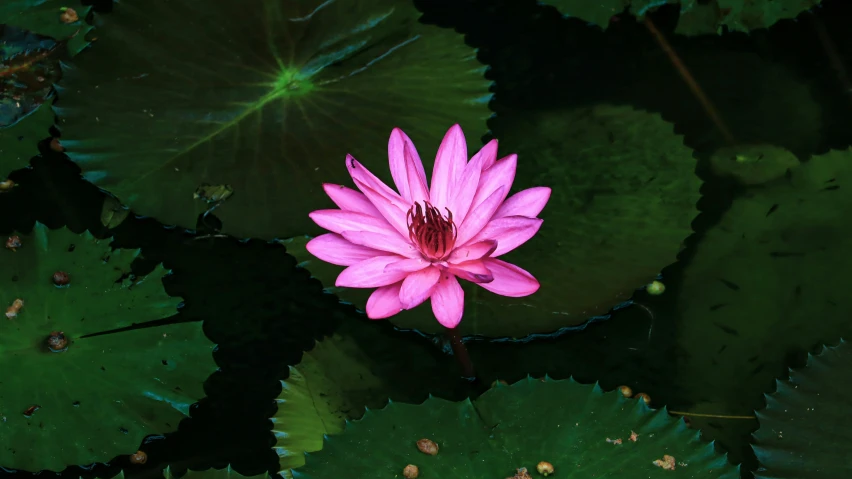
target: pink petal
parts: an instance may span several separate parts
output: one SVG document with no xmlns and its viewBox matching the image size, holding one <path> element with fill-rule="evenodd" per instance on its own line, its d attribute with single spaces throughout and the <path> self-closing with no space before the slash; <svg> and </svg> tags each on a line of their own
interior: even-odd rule
<svg viewBox="0 0 852 479">
<path fill-rule="evenodd" d="M 493 281 L 493 275 L 487 268 L 485 264 L 482 260 L 473 260 L 449 265 L 449 272 L 461 278 L 474 283 L 487 283 Z"/>
<path fill-rule="evenodd" d="M 535 187 L 523 190 L 513 195 L 506 200 L 497 211 L 494 216 L 494 219 L 509 216 L 523 216 L 533 218 L 537 217 L 549 200 L 551 193 L 551 189 L 547 187 Z"/>
<path fill-rule="evenodd" d="M 497 240 L 486 240 L 480 242 L 469 244 L 455 249 L 447 259 L 447 263 L 458 263 L 466 261 L 476 260 L 486 256 L 490 256 L 497 248 Z"/>
<path fill-rule="evenodd" d="M 419 252 L 414 247 L 408 240 L 404 239 L 395 233 L 391 234 L 386 234 L 364 231 L 343 231 L 342 235 L 344 239 L 356 245 L 370 248 L 381 251 L 380 256 L 389 253 L 395 253 L 403 256 L 410 257 L 419 256 Z"/>
<path fill-rule="evenodd" d="M 394 272 L 401 272 L 410 273 L 419 271 L 432 265 L 430 262 L 425 260 L 420 257 L 415 258 L 407 258 L 387 265 L 384 270 L 385 273 Z"/>
<path fill-rule="evenodd" d="M 332 233 L 327 233 L 311 239 L 306 245 L 307 251 L 321 260 L 333 264 L 343 266 L 349 266 L 375 256 L 380 256 L 385 253 L 371 248 L 353 244 L 336 234 Z"/>
<path fill-rule="evenodd" d="M 432 309 L 439 323 L 446 327 L 451 329 L 456 327 L 460 322 L 462 318 L 464 306 L 464 293 L 455 276 L 446 271 L 441 273 L 440 279 L 431 296 Z"/>
<path fill-rule="evenodd" d="M 488 258 L 484 260 L 486 266 L 491 272 L 494 278 L 493 282 L 480 284 L 482 287 L 498 295 L 510 297 L 522 297 L 530 295 L 536 292 L 540 286 L 537 280 L 528 272 L 522 269 L 517 266 L 498 259 Z"/>
<path fill-rule="evenodd" d="M 490 169 L 494 165 L 497 158 L 498 146 L 498 140 L 493 139 L 480 149 L 480 151 L 476 154 L 485 156 L 482 169 L 484 171 Z M 472 157 L 471 161 L 474 159 Z"/>
<path fill-rule="evenodd" d="M 331 210 L 318 210 L 310 213 L 309 216 L 316 224 L 323 228 L 332 232 L 340 234 L 344 231 L 368 231 L 385 234 L 398 234 L 387 222 L 384 218 L 351 211 L 333 209 Z"/>
<path fill-rule="evenodd" d="M 505 197 L 505 193 L 506 187 L 501 187 L 491 193 L 488 198 L 473 209 L 458 229 L 456 240 L 457 245 L 463 246 L 469 243 L 472 237 L 476 237 L 491 219 Z M 496 239 L 498 238 L 487 237 L 485 238 L 480 238 L 480 240 Z"/>
<path fill-rule="evenodd" d="M 388 152 L 391 174 L 402 197 L 412 204 L 417 201 L 421 201 L 428 198 L 428 194 L 420 198 L 414 198 L 415 190 L 420 197 L 420 185 L 426 187 L 426 178 L 424 169 L 414 144 L 406 134 L 399 128 L 394 128 L 390 136 L 388 147 Z"/>
<path fill-rule="evenodd" d="M 464 135 L 460 126 L 456 124 L 451 127 L 445 135 L 437 153 L 432 175 L 430 194 L 430 202 L 441 211 L 448 206 L 456 181 L 460 176 L 467 162 L 467 147 Z"/>
<path fill-rule="evenodd" d="M 407 273 L 403 272 L 393 272 L 385 273 L 384 269 L 389 264 L 404 259 L 402 257 L 394 255 L 387 256 L 379 256 L 368 259 L 350 266 L 343 270 L 337 278 L 335 284 L 336 287 L 369 288 L 386 286 L 404 279 Z"/>
<path fill-rule="evenodd" d="M 402 234 L 407 236 L 407 227 L 405 223 L 405 218 L 408 208 L 408 203 L 370 172 L 366 168 L 350 155 L 347 155 L 346 160 L 347 169 L 356 185 L 366 196 L 387 221 Z"/>
<path fill-rule="evenodd" d="M 408 275 L 402 283 L 400 294 L 400 300 L 404 309 L 411 309 L 421 304 L 430 297 L 437 285 L 441 276 L 440 270 L 433 266 Z"/>
<path fill-rule="evenodd" d="M 465 166 L 460 177 L 457 182 L 448 207 L 453 214 L 457 224 L 461 224 L 469 211 L 479 183 L 484 163 L 489 156 L 496 156 L 496 140 L 492 140 L 481 149 Z"/>
<path fill-rule="evenodd" d="M 490 168 L 482 173 L 477 191 L 472 204 L 474 209 L 491 195 L 495 191 L 502 186 L 505 186 L 505 191 L 501 203 L 509 192 L 514 179 L 517 166 L 517 155 L 512 154 L 499 160 Z"/>
<path fill-rule="evenodd" d="M 377 217 L 381 216 L 379 212 L 367 198 L 364 194 L 341 185 L 327 183 L 322 185 L 326 193 L 337 206 L 344 210 L 357 212 Z"/>
<path fill-rule="evenodd" d="M 380 287 L 371 294 L 366 305 L 366 313 L 369 319 L 375 320 L 387 318 L 396 314 L 403 310 L 402 306 L 399 299 L 399 293 L 402 282 L 398 282 L 391 285 Z"/>
<path fill-rule="evenodd" d="M 543 220 L 538 218 L 531 218 L 520 216 L 510 216 L 505 218 L 494 219 L 487 224 L 471 241 L 473 242 L 493 239 L 497 241 L 498 245 L 496 249 L 491 255 L 493 259 L 513 250 L 527 241 L 535 235 L 541 227 Z"/>
<path fill-rule="evenodd" d="M 380 194 L 373 188 L 356 179 L 354 181 L 356 185 L 366 196 L 380 213 L 381 217 L 386 219 L 391 226 L 403 237 L 408 237 L 408 229 L 406 219 L 406 214 L 403 210 L 404 207 L 401 198 L 388 198 Z"/>
<path fill-rule="evenodd" d="M 404 150 L 405 163 L 409 181 L 409 190 L 411 198 L 411 204 L 418 203 L 423 203 L 428 200 L 430 195 L 425 176 L 422 163 L 413 146 L 409 147 L 406 143 Z"/>
</svg>

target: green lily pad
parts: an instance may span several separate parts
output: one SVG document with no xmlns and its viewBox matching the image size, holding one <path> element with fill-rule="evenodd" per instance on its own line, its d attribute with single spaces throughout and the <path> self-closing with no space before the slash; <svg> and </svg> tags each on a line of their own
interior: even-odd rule
<svg viewBox="0 0 852 479">
<path fill-rule="evenodd" d="M 820 479 L 832 477 L 845 477 L 852 468 L 852 460 L 849 455 L 849 445 L 852 440 L 852 419 L 848 412 L 849 395 L 852 391 L 852 348 L 845 340 L 835 347 L 826 347 L 817 355 L 811 355 L 806 368 L 792 371 L 789 381 L 779 382 L 776 392 L 767 396 L 767 408 L 757 412 L 761 427 L 754 436 L 756 443 L 753 447 L 761 465 L 755 475 L 755 479 Z"/>
<path fill-rule="evenodd" d="M 682 322 L 678 328 L 679 357 L 677 381 L 682 388 L 691 392 L 695 402 L 725 404 L 722 414 L 749 415 L 760 406 L 762 394 L 771 389 L 776 378 L 786 376 L 785 362 L 791 353 L 807 351 L 818 345 L 852 334 L 848 319 L 852 312 L 846 300 L 852 283 L 845 272 L 852 266 L 848 252 L 852 246 L 852 231 L 846 216 L 852 207 L 852 151 L 831 151 L 792 169 L 788 179 L 751 189 L 735 200 L 718 224 L 709 230 L 697 246 L 693 257 L 684 269 L 678 305 Z"/>
<path fill-rule="evenodd" d="M 592 2 L 581 0 L 547 0 L 540 2 L 555 7 L 564 15 L 570 17 L 575 17 L 606 29 L 608 26 L 611 18 L 624 12 L 631 5 L 631 0 L 600 0 Z"/>
<path fill-rule="evenodd" d="M 67 154 L 83 168 L 85 178 L 114 194 L 137 214 L 151 216 L 166 224 L 194 228 L 199 214 L 218 204 L 215 214 L 223 221 L 223 233 L 269 239 L 321 232 L 308 216 L 309 211 L 333 206 L 321 184 L 351 182 L 343 162 L 348 152 L 370 165 L 387 165 L 387 141 L 393 127 L 402 127 L 419 146 L 422 158 L 433 159 L 442 136 L 453 123 L 461 123 L 476 148 L 479 133 L 485 133 L 489 84 L 474 52 L 455 31 L 419 24 L 419 13 L 409 2 L 352 0 L 284 2 L 273 0 L 210 3 L 203 0 L 176 0 L 169 3 L 126 0 L 97 22 L 100 41 L 64 72 L 57 109 Z M 391 178 L 386 168 L 373 168 L 387 182 Z M 208 193 L 230 191 L 226 196 Z"/>
<path fill-rule="evenodd" d="M 683 240 L 691 234 L 691 222 L 696 215 L 701 181 L 694 173 L 695 161 L 683 141 L 659 115 L 620 106 L 601 106 L 565 111 L 541 112 L 496 118 L 491 126 L 500 143 L 501 155 L 518 152 L 517 174 L 512 192 L 536 186 L 550 186 L 554 192 L 540 217 L 545 220 L 541 230 L 528 243 L 500 258 L 532 272 L 542 287 L 532 296 L 520 298 L 501 297 L 465 281 L 465 316 L 458 328 L 461 334 L 520 337 L 533 333 L 547 333 L 585 323 L 591 317 L 607 314 L 613 307 L 630 298 L 634 291 L 655 279 L 661 269 L 675 261 Z M 317 278 L 329 287 L 343 268 L 321 263 L 304 250 L 307 239 L 301 237 L 285 242 L 287 249 Z M 396 315 L 389 319 L 399 326 L 434 333 L 442 330 L 428 304 Z M 328 288 L 343 300 L 363 308 L 372 290 Z"/>
<path fill-rule="evenodd" d="M 50 37 L 58 41 L 67 41 L 67 51 L 74 56 L 87 46 L 86 34 L 93 28 L 84 21 L 92 7 L 80 5 L 79 1 L 57 0 L 3 0 L 0 4 L 0 18 L 3 24 L 10 25 L 27 30 L 33 33 Z M 76 21 L 71 21 L 70 12 L 63 17 L 67 7 L 72 7 L 77 17 Z M 67 18 L 69 23 L 64 22 L 62 18 Z"/>
<path fill-rule="evenodd" d="M 38 147 L 38 142 L 51 136 L 49 131 L 55 121 L 55 115 L 48 102 L 42 104 L 35 110 L 8 127 L 0 127 L 0 175 L 4 176 L 14 170 L 24 168 L 28 166 L 31 158 L 39 154 Z"/>
<path fill-rule="evenodd" d="M 169 272 L 160 265 L 144 278 L 128 276 L 131 263 L 140 251 L 111 250 L 108 240 L 97 240 L 88 233 L 77 235 L 66 229 L 51 231 L 37 222 L 31 234 L 18 234 L 21 247 L 2 249 L 4 282 L 0 292 L 0 305 L 7 309 L 22 299 L 24 307 L 9 311 L 0 323 L 0 370 L 15 374 L 3 374 L 0 380 L 0 435 L 4 438 L 0 453 L 0 464 L 14 469 L 60 471 L 70 464 L 88 464 L 135 452 L 145 435 L 176 430 L 181 419 L 188 415 L 190 406 L 204 395 L 202 383 L 217 368 L 212 358 L 213 345 L 204 337 L 200 323 L 183 323 L 114 332 L 113 330 L 175 315 L 180 299 L 167 296 L 160 280 Z M 49 345 L 61 350 L 64 336 L 66 351 L 51 352 Z M 69 281 L 64 287 L 57 287 L 53 281 Z"/>
<path fill-rule="evenodd" d="M 305 353 L 297 367 L 289 367 L 289 376 L 282 384 L 282 392 L 277 400 L 278 410 L 272 420 L 276 444 L 274 448 L 280 459 L 280 466 L 285 476 L 289 476 L 289 470 L 304 465 L 304 452 L 316 452 L 322 448 L 324 435 L 343 433 L 346 420 L 361 417 L 365 407 L 381 407 L 388 398 L 381 380 L 370 371 L 375 368 L 368 357 L 351 338 L 336 335 L 317 343 L 313 350 Z"/>
<path fill-rule="evenodd" d="M 600 0 L 592 2 L 584 0 L 546 0 L 544 3 L 554 6 L 565 15 L 579 18 L 606 29 L 612 16 L 620 14 L 629 8 L 630 13 L 641 18 L 651 10 L 666 4 L 680 4 L 681 10 L 675 33 L 686 35 L 697 35 L 721 33 L 724 25 L 729 31 L 748 32 L 762 28 L 768 28 L 780 20 L 794 18 L 804 11 L 820 4 L 821 0 L 643 0 Z"/>
<path fill-rule="evenodd" d="M 782 20 L 795 18 L 803 12 L 820 4 L 822 0 L 712 0 L 708 1 L 696 0 L 681 0 L 681 15 L 674 33 L 690 36 L 716 33 L 721 34 L 724 26 L 731 32 L 748 32 L 769 27 Z"/>
<path fill-rule="evenodd" d="M 664 409 L 652 410 L 642 401 L 626 399 L 618 392 L 604 393 L 598 386 L 582 385 L 572 380 L 555 381 L 528 378 L 510 386 L 500 386 L 490 389 L 474 401 L 452 402 L 432 397 L 420 405 L 392 403 L 380 411 L 367 411 L 363 419 L 348 423 L 344 434 L 327 438 L 321 452 L 308 454 L 306 466 L 292 472 L 296 479 L 343 477 L 353 478 L 396 477 L 410 464 L 418 466 L 421 477 L 451 477 L 461 479 L 510 477 L 523 467 L 537 477 L 536 469 L 541 460 L 550 463 L 557 477 L 663 477 L 688 477 L 739 478 L 738 468 L 730 465 L 724 456 L 715 453 L 713 445 L 700 440 L 697 432 L 689 431 L 683 422 L 668 415 Z M 439 447 L 436 455 L 421 454 L 416 444 L 421 439 L 431 440 Z M 663 471 L 654 461 L 664 461 L 664 455 L 673 457 L 674 469 Z"/>
</svg>

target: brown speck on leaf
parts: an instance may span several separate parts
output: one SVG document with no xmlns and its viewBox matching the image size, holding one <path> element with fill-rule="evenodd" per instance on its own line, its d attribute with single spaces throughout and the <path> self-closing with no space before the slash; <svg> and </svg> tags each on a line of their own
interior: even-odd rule
<svg viewBox="0 0 852 479">
<path fill-rule="evenodd" d="M 621 445 L 622 443 L 622 439 L 620 438 L 614 439 L 606 438 L 606 442 L 609 443 L 616 445 Z"/>
<path fill-rule="evenodd" d="M 140 450 L 135 453 L 129 456 L 129 460 L 131 464 L 141 465 L 147 463 L 147 454 L 143 451 Z"/>
<path fill-rule="evenodd" d="M 64 352 L 68 347 L 68 340 L 64 333 L 60 331 L 52 331 L 47 339 L 47 343 L 48 349 L 52 352 Z"/>
<path fill-rule="evenodd" d="M 16 249 L 22 246 L 22 242 L 20 236 L 14 235 L 8 238 L 5 244 L 6 248 L 14 252 L 16 251 Z"/>
<path fill-rule="evenodd" d="M 524 467 L 522 467 L 518 469 L 515 475 L 506 479 L 532 479 L 532 477 L 529 473 L 527 469 Z"/>
<path fill-rule="evenodd" d="M 437 444 L 433 441 L 424 437 L 423 439 L 418 440 L 416 444 L 418 449 L 423 453 L 431 455 L 437 455 L 439 448 Z"/>
<path fill-rule="evenodd" d="M 24 416 L 28 418 L 32 416 L 37 410 L 41 408 L 41 406 L 37 405 L 33 405 L 29 407 L 23 412 Z"/>
<path fill-rule="evenodd" d="M 60 21 L 66 24 L 70 24 L 78 21 L 79 19 L 77 12 L 72 8 L 66 8 L 61 9 Z"/>
<path fill-rule="evenodd" d="M 537 464 L 536 468 L 539 474 L 541 474 L 546 477 L 554 473 L 554 467 L 550 462 L 542 461 Z"/>
<path fill-rule="evenodd" d="M 5 314 L 8 319 L 13 319 L 17 317 L 20 310 L 24 307 L 24 303 L 22 299 L 15 299 L 10 307 L 8 307 Z"/>
<path fill-rule="evenodd" d="M 60 287 L 68 285 L 70 282 L 70 278 L 67 272 L 61 271 L 57 271 L 52 275 L 52 280 L 55 286 Z"/>
<path fill-rule="evenodd" d="M 638 434 L 636 432 L 632 431 L 631 431 L 630 435 L 629 440 L 633 442 L 637 442 L 638 438 Z"/>
<path fill-rule="evenodd" d="M 655 466 L 660 467 L 665 470 L 675 470 L 675 457 L 668 455 L 664 455 L 662 459 L 658 459 L 652 462 Z"/>
<path fill-rule="evenodd" d="M 416 465 L 408 464 L 403 471 L 403 476 L 407 479 L 416 479 L 419 475 L 419 469 Z"/>
</svg>

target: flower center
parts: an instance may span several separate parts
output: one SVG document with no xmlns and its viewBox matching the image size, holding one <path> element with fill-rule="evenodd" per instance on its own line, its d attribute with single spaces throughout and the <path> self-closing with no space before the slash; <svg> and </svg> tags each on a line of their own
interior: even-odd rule
<svg viewBox="0 0 852 479">
<path fill-rule="evenodd" d="M 447 209 L 447 217 L 442 216 L 438 209 L 432 206 L 429 202 L 425 202 L 425 211 L 418 202 L 412 206 L 407 215 L 407 222 L 410 240 L 418 248 L 422 255 L 431 261 L 438 261 L 444 259 L 453 249 L 457 235 L 457 229 L 453 221 L 452 212 Z"/>
</svg>

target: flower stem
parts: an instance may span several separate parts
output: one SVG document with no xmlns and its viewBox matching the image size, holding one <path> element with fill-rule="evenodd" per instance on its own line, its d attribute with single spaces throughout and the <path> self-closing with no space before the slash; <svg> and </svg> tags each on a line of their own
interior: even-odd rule
<svg viewBox="0 0 852 479">
<path fill-rule="evenodd" d="M 453 352 L 453 354 L 457 360 L 462 370 L 463 376 L 468 379 L 473 380 L 475 379 L 475 371 L 466 347 L 463 342 L 457 330 L 447 328 L 446 331 L 447 338 L 449 339 Z"/>
</svg>

